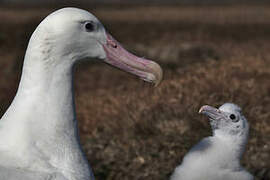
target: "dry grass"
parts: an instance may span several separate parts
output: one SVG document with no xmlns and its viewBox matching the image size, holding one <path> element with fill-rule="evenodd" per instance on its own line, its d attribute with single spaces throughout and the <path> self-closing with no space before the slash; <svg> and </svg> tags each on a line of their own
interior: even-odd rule
<svg viewBox="0 0 270 180">
<path fill-rule="evenodd" d="M 207 118 L 199 116 L 197 112 L 200 106 L 207 104 L 218 106 L 226 102 L 234 102 L 242 106 L 251 128 L 249 142 L 243 160 L 243 165 L 261 180 L 270 179 L 270 112 L 270 54 L 269 48 L 270 38 L 270 7 L 257 6 L 197 7 L 167 7 L 138 7 L 115 9 L 104 7 L 92 10 L 104 23 L 107 28 L 129 49 L 134 51 L 138 54 L 154 59 L 162 65 L 165 73 L 164 81 L 158 88 L 154 88 L 125 73 L 102 64 L 95 63 L 79 64 L 75 71 L 76 103 L 82 142 L 97 179 L 120 179 L 124 180 L 151 179 L 159 180 L 168 178 L 176 165 L 180 163 L 183 156 L 198 140 L 211 134 Z M 15 93 L 19 78 L 23 54 L 26 47 L 28 38 L 40 19 L 52 9 L 21 11 L 14 9 L 1 9 L 0 16 L 6 19 L 0 23 L 0 111 L 2 115 L 10 103 Z M 14 20 L 18 17 L 23 19 Z"/>
</svg>

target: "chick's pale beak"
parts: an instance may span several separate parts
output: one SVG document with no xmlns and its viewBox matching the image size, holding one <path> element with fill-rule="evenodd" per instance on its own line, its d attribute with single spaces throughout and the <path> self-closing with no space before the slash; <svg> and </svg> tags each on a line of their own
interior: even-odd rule
<svg viewBox="0 0 270 180">
<path fill-rule="evenodd" d="M 106 53 L 107 57 L 105 60 L 105 62 L 111 65 L 128 72 L 130 73 L 138 76 L 145 81 L 154 83 L 156 87 L 160 82 L 161 82 L 163 74 L 161 67 L 156 63 L 153 61 L 138 57 L 130 53 L 122 47 L 120 43 L 115 40 L 111 35 L 107 33 L 107 40 L 106 44 L 103 44 L 103 47 Z"/>
<path fill-rule="evenodd" d="M 219 119 L 223 116 L 222 112 L 218 109 L 210 106 L 209 105 L 205 105 L 201 107 L 199 111 L 200 114 L 204 114 L 210 118 L 211 119 Z"/>
</svg>

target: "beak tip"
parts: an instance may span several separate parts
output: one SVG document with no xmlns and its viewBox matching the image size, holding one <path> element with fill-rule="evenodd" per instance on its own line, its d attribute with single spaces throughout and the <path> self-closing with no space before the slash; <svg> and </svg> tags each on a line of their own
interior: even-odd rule
<svg viewBox="0 0 270 180">
<path fill-rule="evenodd" d="M 157 87 L 161 84 L 162 80 L 162 76 L 158 78 L 157 78 L 154 83 L 154 87 Z"/>
<path fill-rule="evenodd" d="M 162 69 L 159 64 L 151 60 L 150 60 L 143 58 L 138 57 L 130 53 L 122 47 L 120 43 L 118 43 L 108 32 L 107 34 L 107 44 L 103 46 L 106 53 L 107 57 L 105 62 L 109 63 L 111 65 L 128 72 L 137 76 L 141 79 L 147 82 L 153 83 L 155 88 L 156 87 L 161 83 L 163 77 L 163 73 Z"/>
<path fill-rule="evenodd" d="M 158 87 L 156 86 L 160 85 L 161 82 L 163 78 L 163 71 L 159 64 L 158 64 L 154 62 L 153 61 L 152 70 L 153 68 L 153 73 L 155 77 L 155 80 L 153 81 L 154 85 L 154 87 Z"/>
<path fill-rule="evenodd" d="M 201 114 L 203 111 L 203 107 L 200 108 L 198 113 Z"/>
<path fill-rule="evenodd" d="M 203 105 L 199 110 L 198 114 L 199 112 L 199 114 L 203 114 L 209 106 L 207 105 Z"/>
</svg>

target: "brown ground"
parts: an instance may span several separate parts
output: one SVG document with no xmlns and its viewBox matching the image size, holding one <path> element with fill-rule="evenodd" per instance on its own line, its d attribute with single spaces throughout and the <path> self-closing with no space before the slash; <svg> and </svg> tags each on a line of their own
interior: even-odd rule
<svg viewBox="0 0 270 180">
<path fill-rule="evenodd" d="M 197 113 L 200 106 L 207 104 L 218 106 L 226 102 L 234 102 L 243 107 L 244 113 L 250 123 L 250 138 L 242 161 L 244 166 L 260 180 L 270 179 L 270 111 L 270 33 L 270 7 L 266 6 L 204 6 L 200 7 L 182 6 L 169 6 L 161 7 L 153 6 L 141 7 L 143 6 L 114 8 L 109 6 L 89 9 L 97 15 L 111 33 L 130 50 L 140 55 L 153 59 L 161 64 L 165 73 L 164 81 L 159 87 L 154 88 L 125 73 L 100 63 L 79 64 L 75 71 L 75 82 L 77 111 L 82 143 L 97 179 L 138 180 L 157 180 L 168 179 L 173 170 L 187 151 L 202 138 L 211 134 L 208 120 Z M 39 21 L 52 11 L 52 8 L 17 9 L 0 7 L 0 114 L 3 114 L 11 102 L 17 87 L 25 49 L 31 33 Z"/>
</svg>

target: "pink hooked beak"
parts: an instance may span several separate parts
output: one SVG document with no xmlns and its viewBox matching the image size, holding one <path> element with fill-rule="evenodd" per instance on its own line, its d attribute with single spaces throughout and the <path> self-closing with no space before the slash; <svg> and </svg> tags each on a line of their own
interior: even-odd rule
<svg viewBox="0 0 270 180">
<path fill-rule="evenodd" d="M 156 87 L 160 82 L 161 82 L 163 74 L 161 67 L 156 63 L 150 60 L 138 57 L 130 53 L 122 47 L 120 43 L 115 40 L 109 33 L 106 33 L 107 39 L 107 43 L 102 45 L 106 53 L 107 57 L 105 60 L 105 62 L 111 65 L 128 72 L 130 73 L 138 76 L 145 81 L 154 83 Z"/>
<path fill-rule="evenodd" d="M 199 111 L 200 114 L 204 114 L 210 118 L 211 119 L 216 119 L 214 120 L 220 119 L 225 116 L 223 112 L 216 108 L 208 105 L 205 105 L 201 107 Z"/>
</svg>

